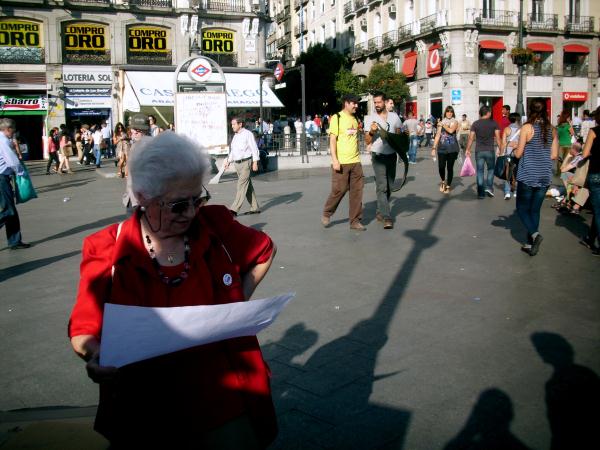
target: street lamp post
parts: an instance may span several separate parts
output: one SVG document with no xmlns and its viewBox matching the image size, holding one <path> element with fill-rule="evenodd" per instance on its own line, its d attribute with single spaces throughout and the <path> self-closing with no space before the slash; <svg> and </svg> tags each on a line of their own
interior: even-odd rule
<svg viewBox="0 0 600 450">
<path fill-rule="evenodd" d="M 523 117 L 525 113 L 523 101 L 523 80 L 524 64 L 518 64 L 517 96 L 516 113 Z M 523 49 L 523 0 L 519 0 L 519 7 L 518 40 L 518 47 Z"/>
</svg>

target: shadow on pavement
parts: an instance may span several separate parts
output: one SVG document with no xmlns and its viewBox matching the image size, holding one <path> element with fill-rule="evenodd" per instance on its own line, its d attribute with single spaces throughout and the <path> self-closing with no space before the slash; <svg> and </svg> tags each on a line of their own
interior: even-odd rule
<svg viewBox="0 0 600 450">
<path fill-rule="evenodd" d="M 66 180 L 63 182 L 63 178 L 61 178 L 60 182 L 48 185 L 36 187 L 36 190 L 38 194 L 51 192 L 62 189 L 78 187 L 83 186 L 92 182 L 96 180 L 96 178 L 89 178 L 81 180 L 82 179 L 72 180 Z"/>
<path fill-rule="evenodd" d="M 411 415 L 411 411 L 393 408 L 369 402 L 375 381 L 396 376 L 399 372 L 376 374 L 376 365 L 378 354 L 388 340 L 388 330 L 421 255 L 439 240 L 431 233 L 449 199 L 443 198 L 423 230 L 406 230 L 405 235 L 413 242 L 403 263 L 374 313 L 369 317 L 359 322 L 346 334 L 322 346 L 292 375 L 274 385 L 274 400 L 280 424 L 280 434 L 273 447 L 277 449 L 332 448 L 339 449 L 403 448 Z"/>
<path fill-rule="evenodd" d="M 261 206 L 261 211 L 265 211 L 273 207 L 283 204 L 291 204 L 299 200 L 303 196 L 302 192 L 294 192 L 288 194 L 280 195 L 272 198 L 265 202 Z"/>
<path fill-rule="evenodd" d="M 581 215 L 566 214 L 562 214 L 558 212 L 556 214 L 555 225 L 564 228 L 578 238 L 581 238 L 587 235 L 589 231 L 589 227 L 586 223 L 585 218 Z"/>
<path fill-rule="evenodd" d="M 0 269 L 0 283 L 16 276 L 22 275 L 29 272 L 61 260 L 67 258 L 81 254 L 80 250 L 70 252 L 58 255 L 52 257 L 44 258 L 24 263 L 4 269 Z"/>
<path fill-rule="evenodd" d="M 125 219 L 127 215 L 123 214 L 106 218 L 93 222 L 86 224 L 81 225 L 45 238 L 33 242 L 31 243 L 35 245 L 52 240 L 70 236 L 85 231 L 98 228 L 98 229 L 121 221 Z"/>
<path fill-rule="evenodd" d="M 515 209 L 509 216 L 502 215 L 492 221 L 491 224 L 493 226 L 503 228 L 509 230 L 512 238 L 517 242 L 521 243 L 525 242 L 526 238 L 526 230 L 523 225 Z"/>
<path fill-rule="evenodd" d="M 600 378 L 591 369 L 574 363 L 574 350 L 567 340 L 558 334 L 547 332 L 538 332 L 531 335 L 531 340 L 535 348 L 544 362 L 552 366 L 555 371 L 545 385 L 545 395 L 547 410 L 547 415 L 552 435 L 551 449 L 587 449 L 600 448 L 600 432 L 598 428 L 600 421 Z"/>
<path fill-rule="evenodd" d="M 510 424 L 515 416 L 511 399 L 504 391 L 496 388 L 490 388 L 481 393 L 465 425 L 458 435 L 447 444 L 443 450 L 528 450 L 527 446 L 511 433 Z"/>
</svg>

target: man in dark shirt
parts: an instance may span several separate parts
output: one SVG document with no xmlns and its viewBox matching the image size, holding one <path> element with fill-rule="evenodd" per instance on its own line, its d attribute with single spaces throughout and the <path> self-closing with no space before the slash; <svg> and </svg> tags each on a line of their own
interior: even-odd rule
<svg viewBox="0 0 600 450">
<path fill-rule="evenodd" d="M 477 171 L 477 190 L 478 198 L 484 198 L 486 194 L 489 198 L 494 196 L 493 189 L 495 157 L 496 153 L 494 146 L 494 142 L 499 150 L 501 146 L 500 130 L 497 123 L 491 119 L 491 113 L 490 108 L 486 106 L 482 106 L 479 111 L 480 119 L 476 121 L 472 124 L 466 150 L 466 157 L 470 157 L 473 140 L 476 144 L 476 152 L 475 156 Z M 484 165 L 487 166 L 487 176 L 484 182 Z"/>
</svg>

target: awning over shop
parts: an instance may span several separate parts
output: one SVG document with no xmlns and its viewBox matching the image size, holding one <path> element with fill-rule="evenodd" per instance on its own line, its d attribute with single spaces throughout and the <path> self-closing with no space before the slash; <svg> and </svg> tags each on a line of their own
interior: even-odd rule
<svg viewBox="0 0 600 450">
<path fill-rule="evenodd" d="M 126 72 L 127 84 L 125 88 L 124 99 L 125 109 L 131 111 L 139 110 L 139 106 L 174 106 L 174 72 Z M 260 107 L 259 74 L 252 74 L 226 73 L 227 107 L 231 108 Z M 262 105 L 264 108 L 283 107 L 283 105 L 265 81 L 263 81 Z"/>
<path fill-rule="evenodd" d="M 494 40 L 483 40 L 479 42 L 479 44 L 480 48 L 485 49 L 501 50 L 505 50 L 506 49 L 504 43 L 500 41 Z"/>
<path fill-rule="evenodd" d="M 575 44 L 568 44 L 563 47 L 564 51 L 568 53 L 583 53 L 587 54 L 590 52 L 589 48 L 583 45 Z"/>
<path fill-rule="evenodd" d="M 527 48 L 537 52 L 554 52 L 554 46 L 550 44 L 544 43 L 537 43 L 533 42 L 535 43 L 527 43 L 526 46 Z"/>
<path fill-rule="evenodd" d="M 406 53 L 402 69 L 404 75 L 409 78 L 414 76 L 417 60 L 417 53 L 412 51 Z"/>
</svg>

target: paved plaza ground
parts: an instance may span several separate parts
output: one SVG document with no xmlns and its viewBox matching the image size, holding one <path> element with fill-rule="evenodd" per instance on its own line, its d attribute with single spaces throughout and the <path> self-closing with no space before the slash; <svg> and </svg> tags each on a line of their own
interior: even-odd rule
<svg viewBox="0 0 600 450">
<path fill-rule="evenodd" d="M 375 189 L 371 167 L 365 167 L 364 222 L 367 232 L 349 231 L 345 197 L 328 230 L 320 225 L 321 210 L 330 186 L 328 168 L 300 168 L 266 173 L 253 178 L 263 213 L 239 216 L 240 222 L 269 233 L 279 247 L 275 263 L 255 295 L 255 299 L 294 290 L 298 295 L 273 325 L 258 336 L 272 372 L 273 394 L 280 426 L 276 449 L 423 449 L 466 448 L 468 443 L 506 443 L 501 448 L 549 449 L 552 437 L 547 414 L 568 418 L 584 412 L 600 372 L 600 260 L 577 242 L 592 217 L 585 213 L 578 217 L 559 216 L 545 201 L 540 229 L 545 239 L 538 255 L 532 258 L 519 250 L 524 231 L 515 212 L 515 200 L 505 201 L 497 187 L 495 199 L 476 200 L 474 177 L 457 179 L 449 197 L 438 192 L 437 166 L 426 156 L 410 169 L 410 181 L 391 201 L 396 228 L 385 231 L 375 220 Z M 106 448 L 106 443 L 89 432 L 97 400 L 97 387 L 86 376 L 83 363 L 72 352 L 67 337 L 67 321 L 76 295 L 82 238 L 125 217 L 121 201 L 124 182 L 77 166 L 75 176 L 44 176 L 40 163 L 30 165 L 40 198 L 19 207 L 25 241 L 35 244 L 30 250 L 6 250 L 3 230 L 0 239 L 0 368 L 0 448 L 24 448 L 25 435 L 41 448 Z M 226 176 L 221 184 L 209 187 L 215 204 L 229 204 L 235 195 L 235 178 Z M 559 386 L 574 402 L 559 407 L 545 400 L 546 386 Z M 74 447 L 56 444 L 67 435 Z M 590 409 L 598 418 L 598 403 Z"/>
</svg>

